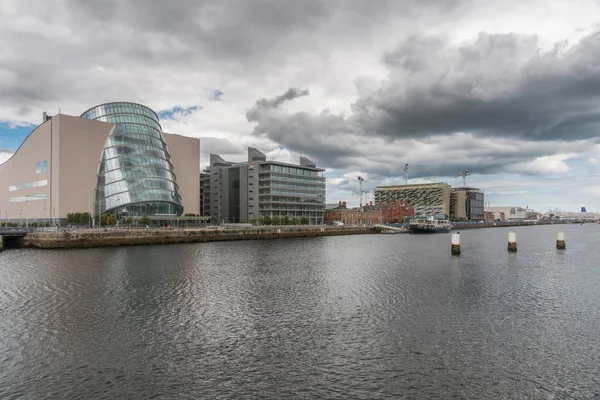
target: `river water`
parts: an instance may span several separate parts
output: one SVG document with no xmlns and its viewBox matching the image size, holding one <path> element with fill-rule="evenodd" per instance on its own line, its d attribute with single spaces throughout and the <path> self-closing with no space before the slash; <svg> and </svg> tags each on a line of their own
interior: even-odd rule
<svg viewBox="0 0 600 400">
<path fill-rule="evenodd" d="M 0 399 L 32 398 L 212 398 L 342 398 L 600 398 L 600 224 L 560 226 L 566 232 L 567 251 L 555 249 L 557 226 L 516 228 L 519 251 L 507 253 L 507 228 L 462 231 L 462 256 L 451 257 L 449 235 L 374 235 L 73 250 L 10 250 L 0 253 Z"/>
</svg>

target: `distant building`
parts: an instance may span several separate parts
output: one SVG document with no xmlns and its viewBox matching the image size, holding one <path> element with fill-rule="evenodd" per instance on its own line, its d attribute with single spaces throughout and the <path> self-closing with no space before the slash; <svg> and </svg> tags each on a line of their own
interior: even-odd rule
<svg viewBox="0 0 600 400">
<path fill-rule="evenodd" d="M 362 210 L 358 208 L 348 209 L 345 202 L 339 201 L 337 208 L 326 210 L 324 219 L 326 224 L 341 223 L 345 225 L 372 225 L 380 223 L 382 214 L 380 206 L 371 204 L 364 206 Z"/>
<path fill-rule="evenodd" d="M 210 173 L 205 171 L 205 172 L 200 173 L 200 212 L 201 216 L 206 217 L 210 217 L 210 206 L 211 202 L 210 195 Z"/>
<path fill-rule="evenodd" d="M 500 206 L 496 207 L 486 207 L 485 210 L 487 212 L 494 212 L 503 213 L 507 221 L 521 220 L 527 219 L 528 209 L 523 207 L 515 206 Z"/>
<path fill-rule="evenodd" d="M 306 218 L 310 224 L 322 224 L 324 219 L 326 184 L 323 175 L 324 169 L 319 168 L 311 161 L 304 157 L 300 157 L 300 165 L 267 160 L 265 155 L 257 149 L 248 148 L 248 160 L 243 162 L 230 162 L 214 154 L 210 154 L 210 166 L 204 171 L 205 175 L 200 178 L 203 183 L 203 197 L 211 204 L 208 208 L 211 219 L 215 222 L 225 221 L 234 223 L 238 222 L 245 223 L 264 217 L 286 216 L 299 219 Z M 207 210 L 206 206 L 202 209 Z"/>
<path fill-rule="evenodd" d="M 463 219 L 469 221 L 484 220 L 484 192 L 478 189 L 467 187 L 451 188 L 450 207 L 450 216 L 455 219 L 459 220 Z"/>
<path fill-rule="evenodd" d="M 381 204 L 382 216 L 382 221 L 385 223 L 403 223 L 407 221 L 407 219 L 415 216 L 415 212 L 413 207 L 407 202 L 402 200 L 398 200 L 394 203 L 386 204 Z"/>
<path fill-rule="evenodd" d="M 377 187 L 374 192 L 374 198 L 376 202 L 384 204 L 395 203 L 399 200 L 409 203 L 414 209 L 414 215 L 418 216 L 429 215 L 441 215 L 450 216 L 450 207 L 451 187 L 446 183 L 428 183 L 426 184 L 415 184 Z"/>
<path fill-rule="evenodd" d="M 505 215 L 503 212 L 491 211 L 485 211 L 484 214 L 484 220 L 487 222 L 505 221 Z"/>
</svg>

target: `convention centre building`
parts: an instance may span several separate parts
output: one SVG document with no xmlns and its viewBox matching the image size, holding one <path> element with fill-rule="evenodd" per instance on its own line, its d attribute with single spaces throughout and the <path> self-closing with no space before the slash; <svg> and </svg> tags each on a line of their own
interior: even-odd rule
<svg viewBox="0 0 600 400">
<path fill-rule="evenodd" d="M 165 219 L 200 214 L 200 139 L 162 132 L 158 115 L 149 108 L 135 103 L 117 102 L 99 105 L 89 109 L 78 117 L 62 114 L 48 116 L 44 113 L 43 123 L 35 128 L 12 157 L 0 166 L 0 222 L 23 221 L 66 225 L 68 213 L 89 213 L 93 216 L 115 214 L 117 218 L 146 216 L 156 219 Z"/>
</svg>

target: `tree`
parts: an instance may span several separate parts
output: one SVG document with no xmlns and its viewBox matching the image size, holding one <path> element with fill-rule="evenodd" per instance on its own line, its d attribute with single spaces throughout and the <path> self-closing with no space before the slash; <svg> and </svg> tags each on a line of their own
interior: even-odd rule
<svg viewBox="0 0 600 400">
<path fill-rule="evenodd" d="M 274 225 L 278 225 L 282 224 L 280 222 L 280 217 L 278 216 L 274 216 L 272 219 L 272 224 Z"/>
<path fill-rule="evenodd" d="M 103 215 L 101 215 L 100 219 L 100 223 L 102 226 L 106 226 L 107 224 L 107 215 L 105 214 Z"/>
<path fill-rule="evenodd" d="M 115 214 L 111 214 L 107 216 L 106 220 L 106 224 L 110 226 L 112 226 L 116 225 L 117 221 L 116 216 Z"/>
<path fill-rule="evenodd" d="M 130 216 L 125 219 L 125 224 L 128 225 L 132 225 L 134 222 L 134 220 L 132 216 Z"/>
<path fill-rule="evenodd" d="M 288 225 L 290 222 L 289 217 L 286 215 L 285 215 L 281 217 L 280 220 L 281 225 Z"/>
<path fill-rule="evenodd" d="M 257 223 L 257 219 L 255 218 L 251 218 L 249 222 L 254 225 Z"/>
<path fill-rule="evenodd" d="M 87 212 L 83 212 L 85 213 L 81 213 L 79 217 L 79 221 L 77 221 L 81 224 L 88 224 L 90 219 L 90 214 Z"/>
<path fill-rule="evenodd" d="M 300 221 L 301 225 L 308 225 L 309 223 L 309 219 L 307 217 L 303 216 L 304 217 L 301 217 Z"/>
<path fill-rule="evenodd" d="M 150 225 L 151 223 L 151 221 L 149 217 L 148 216 L 144 216 L 139 219 L 139 223 L 142 225 Z"/>
<path fill-rule="evenodd" d="M 263 216 L 265 217 L 261 217 L 261 224 L 264 225 L 270 225 L 272 224 L 272 220 L 270 216 Z"/>
<path fill-rule="evenodd" d="M 300 221 L 296 218 L 295 217 L 290 220 L 291 225 L 299 225 Z"/>
</svg>

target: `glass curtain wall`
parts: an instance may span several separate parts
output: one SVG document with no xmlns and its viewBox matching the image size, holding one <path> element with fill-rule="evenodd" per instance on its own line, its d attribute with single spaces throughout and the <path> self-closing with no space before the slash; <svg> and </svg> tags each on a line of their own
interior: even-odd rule
<svg viewBox="0 0 600 400">
<path fill-rule="evenodd" d="M 82 114 L 84 118 L 112 123 L 116 125 L 111 135 L 107 138 L 102 155 L 97 179 L 95 199 L 95 215 L 114 213 L 120 218 L 131 216 L 178 216 L 182 214 L 181 198 L 169 152 L 162 136 L 158 116 L 150 109 L 139 104 L 119 102 L 105 104 L 94 107 Z"/>
</svg>

